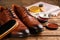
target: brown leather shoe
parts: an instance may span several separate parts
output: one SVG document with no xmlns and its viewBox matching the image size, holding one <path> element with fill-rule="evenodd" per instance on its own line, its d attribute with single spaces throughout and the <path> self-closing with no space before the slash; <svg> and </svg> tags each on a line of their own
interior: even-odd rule
<svg viewBox="0 0 60 40">
<path fill-rule="evenodd" d="M 12 20 L 16 21 L 17 23 L 18 21 L 18 25 L 15 26 L 17 26 L 14 31 L 11 32 L 11 35 L 15 37 L 25 37 L 30 34 L 28 28 L 20 21 L 16 15 L 12 13 L 10 9 L 6 9 L 2 7 L 0 9 L 1 13 L 0 11 L 0 17 L 1 21 L 0 19 L 0 24 L 3 25 L 9 21 Z M 9 27 L 8 25 L 6 28 Z M 15 22 L 15 24 L 16 24 L 16 23 Z M 6 25 L 7 25 L 8 24 L 6 24 Z M 5 29 L 4 28 L 4 30 L 5 30 Z"/>
<path fill-rule="evenodd" d="M 3 14 L 2 11 L 3 11 L 2 8 L 5 9 L 2 7 L 0 7 L 0 35 L 0 40 L 1 40 L 7 35 L 11 32 L 16 28 L 17 28 L 18 24 L 18 21 L 13 20 L 5 21 L 5 19 L 6 17 L 2 15 L 1 14 Z M 4 19 L 4 20 L 3 21 L 3 19 Z"/>
<path fill-rule="evenodd" d="M 36 34 L 42 32 L 43 30 L 42 31 L 43 27 L 41 23 L 40 25 L 40 23 L 37 19 L 30 15 L 29 14 L 27 10 L 24 8 L 26 7 L 15 5 L 13 3 L 12 8 L 15 13 L 24 24 L 27 25 L 30 30 L 31 34 Z"/>
</svg>

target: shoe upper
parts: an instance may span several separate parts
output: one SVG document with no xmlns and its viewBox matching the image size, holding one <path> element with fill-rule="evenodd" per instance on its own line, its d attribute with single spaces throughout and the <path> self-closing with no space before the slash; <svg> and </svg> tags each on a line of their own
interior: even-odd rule
<svg viewBox="0 0 60 40">
<path fill-rule="evenodd" d="M 31 27 L 36 26 L 39 24 L 41 23 L 37 20 L 37 19 L 32 16 L 30 16 L 28 12 L 25 8 L 25 7 L 20 6 L 16 5 L 13 5 L 13 8 L 16 15 L 27 25 Z"/>
</svg>

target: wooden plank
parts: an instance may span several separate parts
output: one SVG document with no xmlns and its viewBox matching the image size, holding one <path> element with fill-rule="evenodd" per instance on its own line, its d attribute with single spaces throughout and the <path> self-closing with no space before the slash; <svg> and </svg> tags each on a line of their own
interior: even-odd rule
<svg viewBox="0 0 60 40">
<path fill-rule="evenodd" d="M 38 37 L 38 40 L 57 40 L 57 37 Z"/>
<path fill-rule="evenodd" d="M 19 1 L 15 0 L 11 1 L 13 0 L 1 0 L 2 2 L 1 1 L 0 5 L 2 5 L 6 7 L 11 7 L 12 4 L 17 4 L 21 5 L 26 6 L 33 4 L 40 1 L 46 2 L 50 4 L 59 5 L 60 1 L 59 3 L 58 0 L 17 0 Z"/>
<path fill-rule="evenodd" d="M 28 37 L 26 38 L 10 38 L 5 40 L 36 40 L 38 38 L 36 37 Z"/>
</svg>

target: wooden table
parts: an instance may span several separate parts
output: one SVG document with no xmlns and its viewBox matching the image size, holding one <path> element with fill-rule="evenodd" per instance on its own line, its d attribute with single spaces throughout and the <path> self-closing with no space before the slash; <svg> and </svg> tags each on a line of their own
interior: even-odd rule
<svg viewBox="0 0 60 40">
<path fill-rule="evenodd" d="M 35 36 L 31 36 L 26 38 L 9 38 L 5 40 L 60 40 L 60 28 L 59 26 L 58 30 L 56 30 L 52 31 L 45 28 L 44 27 L 44 31 L 40 34 L 38 35 L 40 36 L 33 37 Z M 59 2 L 59 0 L 2 0 L 0 1 L 0 5 L 1 5 L 5 7 L 9 7 L 7 8 L 11 7 L 12 4 L 17 4 L 25 6 L 27 6 L 37 2 L 42 1 L 52 4 L 56 5 L 60 5 Z M 59 21 L 56 22 L 59 22 L 60 22 L 60 18 L 59 20 L 58 18 Z M 57 23 L 59 24 L 60 24 L 60 23 Z"/>
<path fill-rule="evenodd" d="M 44 31 L 40 34 L 37 36 L 32 36 L 25 38 L 10 38 L 6 40 L 60 40 L 60 23 L 59 23 L 60 21 L 57 21 L 58 25 L 59 24 L 59 28 L 56 30 L 49 30 L 45 28 L 44 27 Z M 50 20 L 52 20 L 51 18 Z M 58 20 L 60 20 L 59 18 Z"/>
</svg>

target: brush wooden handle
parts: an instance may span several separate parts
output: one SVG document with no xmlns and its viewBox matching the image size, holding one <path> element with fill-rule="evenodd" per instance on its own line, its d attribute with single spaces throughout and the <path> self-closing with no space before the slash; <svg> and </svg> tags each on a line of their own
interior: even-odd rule
<svg viewBox="0 0 60 40">
<path fill-rule="evenodd" d="M 16 21 L 15 25 L 5 32 L 4 33 L 0 35 L 0 40 L 6 36 L 8 34 L 14 30 L 18 25 L 18 21 Z"/>
</svg>

